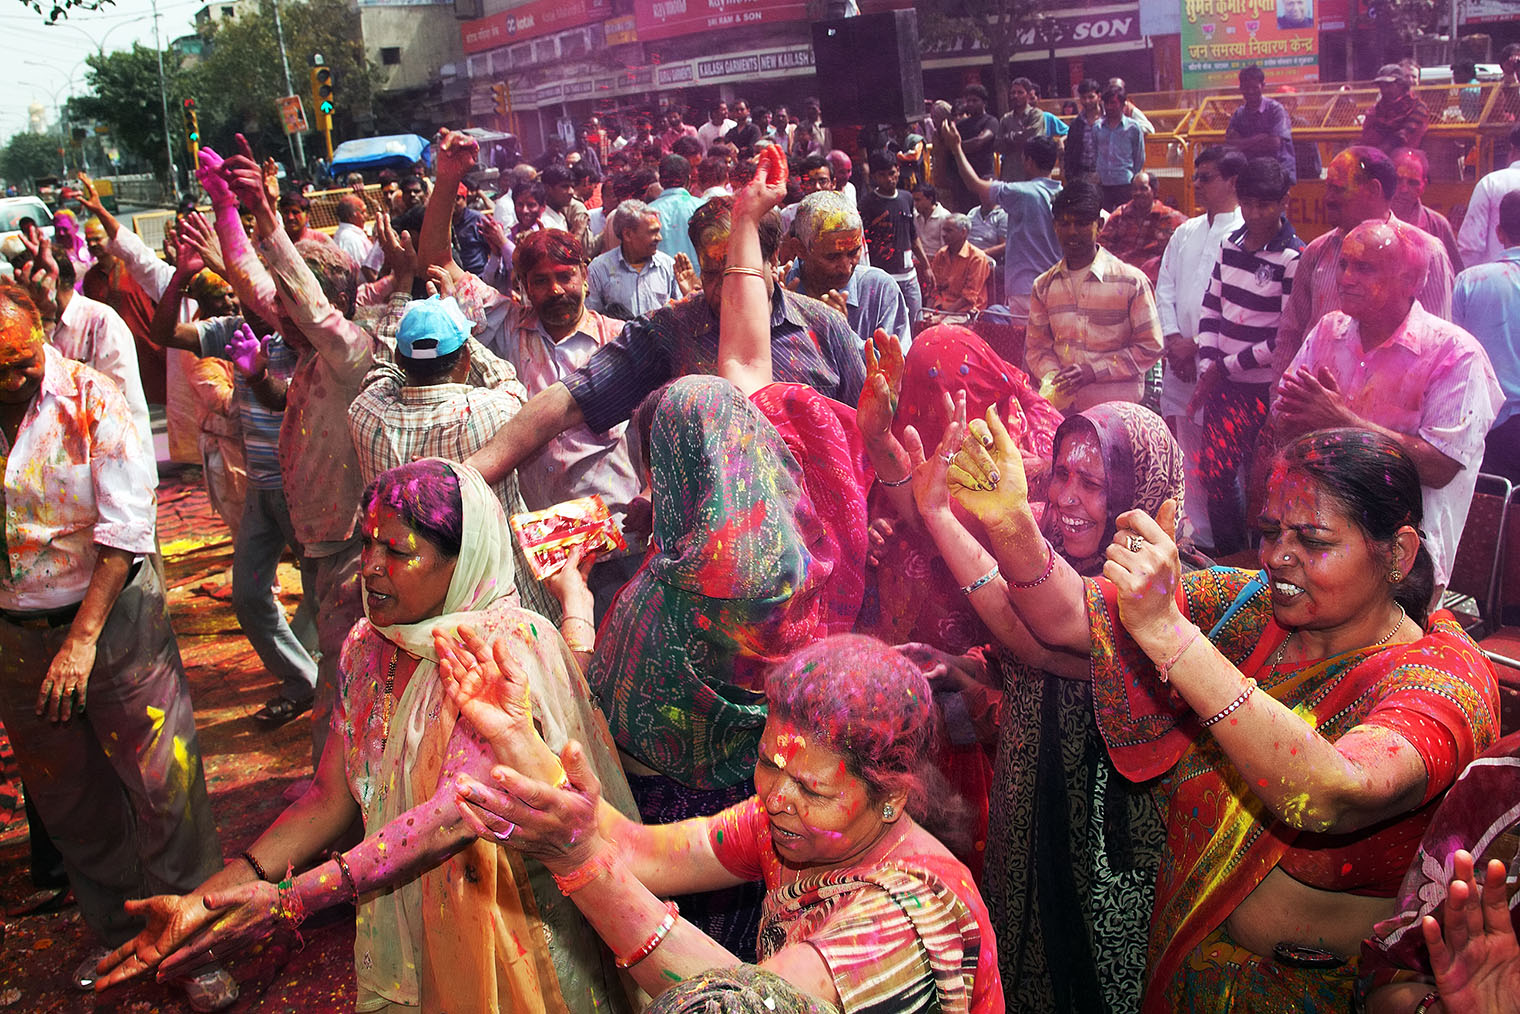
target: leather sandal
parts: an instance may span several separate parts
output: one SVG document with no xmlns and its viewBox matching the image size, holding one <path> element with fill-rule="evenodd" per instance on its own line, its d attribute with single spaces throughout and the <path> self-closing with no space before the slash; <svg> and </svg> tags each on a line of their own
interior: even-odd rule
<svg viewBox="0 0 1520 1014">
<path fill-rule="evenodd" d="M 253 715 L 254 720 L 274 728 L 285 725 L 311 709 L 312 701 L 295 701 L 282 697 L 277 697 L 267 702 L 260 710 Z"/>
</svg>

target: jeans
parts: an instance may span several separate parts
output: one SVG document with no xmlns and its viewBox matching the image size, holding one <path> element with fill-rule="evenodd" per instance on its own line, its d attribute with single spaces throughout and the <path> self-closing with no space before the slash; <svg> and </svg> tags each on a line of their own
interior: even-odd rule
<svg viewBox="0 0 1520 1014">
<path fill-rule="evenodd" d="M 267 671 L 280 682 L 280 697 L 303 703 L 312 699 L 317 678 L 317 664 L 298 639 L 271 589 L 284 548 L 296 545 L 284 490 L 248 487 L 243 514 L 234 547 L 232 603 L 241 628 Z"/>
</svg>

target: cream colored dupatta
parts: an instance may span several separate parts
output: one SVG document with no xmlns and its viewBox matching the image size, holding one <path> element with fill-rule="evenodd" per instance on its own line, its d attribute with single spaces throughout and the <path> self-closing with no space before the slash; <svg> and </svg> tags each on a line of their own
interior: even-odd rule
<svg viewBox="0 0 1520 1014">
<path fill-rule="evenodd" d="M 596 937 L 555 930 L 553 951 L 524 861 L 513 851 L 478 840 L 437 867 L 396 888 L 367 897 L 359 907 L 356 940 L 358 1011 L 382 1009 L 387 1002 L 447 1014 L 559 1014 L 621 1004 L 621 993 L 600 948 L 577 945 L 566 936 Z M 476 470 L 449 462 L 461 485 L 464 527 L 461 548 L 441 615 L 421 622 L 373 629 L 421 661 L 395 707 L 392 730 L 381 761 L 382 788 L 376 829 L 437 794 L 458 715 L 444 692 L 433 644 L 434 629 L 451 632 L 468 623 L 488 639 L 503 639 L 530 686 L 542 738 L 556 752 L 572 738 L 581 741 L 611 803 L 626 814 L 636 812 L 606 725 L 571 654 L 551 622 L 517 606 L 509 528 L 498 500 Z M 446 794 L 439 797 L 439 806 L 453 806 Z M 386 831 L 406 835 L 405 827 Z"/>
</svg>

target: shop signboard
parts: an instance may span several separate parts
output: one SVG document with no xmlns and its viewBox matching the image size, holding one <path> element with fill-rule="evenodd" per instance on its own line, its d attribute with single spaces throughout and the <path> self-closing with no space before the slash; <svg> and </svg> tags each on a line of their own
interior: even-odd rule
<svg viewBox="0 0 1520 1014">
<path fill-rule="evenodd" d="M 1097 5 L 1079 13 L 1054 16 L 1049 23 L 1058 54 L 1070 49 L 1116 43 L 1140 42 L 1143 35 L 1142 21 L 1139 5 L 1130 3 Z M 925 58 L 942 58 L 986 51 L 986 43 L 973 35 L 949 37 L 923 46 Z M 1019 30 L 1017 41 L 1018 49 L 1042 51 L 1048 48 L 1048 37 L 1032 26 Z"/>
<path fill-rule="evenodd" d="M 638 38 L 645 42 L 685 35 L 766 24 L 807 21 L 807 3 L 794 0 L 635 0 L 634 7 Z"/>
<path fill-rule="evenodd" d="M 1263 68 L 1269 85 L 1318 81 L 1318 29 L 1315 23 L 1315 0 L 1180 0 L 1182 17 L 1181 54 L 1184 89 L 1231 87 L 1237 84 L 1239 70 L 1252 64 Z"/>
<path fill-rule="evenodd" d="M 611 0 L 532 0 L 488 17 L 462 22 L 461 29 L 463 48 L 466 54 L 487 51 L 519 41 L 604 20 L 611 12 Z"/>
<path fill-rule="evenodd" d="M 732 78 L 750 78 L 762 75 L 773 75 L 784 72 L 811 68 L 814 64 L 812 47 L 797 47 L 781 51 L 730 55 L 709 60 L 697 60 L 696 65 L 698 78 L 705 83 Z"/>
</svg>

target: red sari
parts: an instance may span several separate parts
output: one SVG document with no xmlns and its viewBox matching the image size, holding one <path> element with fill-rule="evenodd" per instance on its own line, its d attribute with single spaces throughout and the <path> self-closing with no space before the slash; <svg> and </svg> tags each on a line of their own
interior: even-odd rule
<svg viewBox="0 0 1520 1014">
<path fill-rule="evenodd" d="M 1184 979 L 1209 967 L 1199 948 L 1277 866 L 1313 888 L 1391 897 L 1429 820 L 1434 801 L 1496 736 L 1497 688 L 1492 668 L 1449 614 L 1436 614 L 1426 635 L 1416 642 L 1361 650 L 1279 671 L 1268 662 L 1289 633 L 1273 621 L 1267 587 L 1250 572 L 1220 568 L 1184 574 L 1178 601 L 1219 650 L 1270 695 L 1289 706 L 1332 742 L 1361 724 L 1396 730 L 1419 752 L 1429 775 L 1421 806 L 1402 818 L 1364 831 L 1335 836 L 1299 831 L 1280 821 L 1242 781 L 1237 770 L 1178 694 L 1156 680 L 1153 665 L 1120 625 L 1114 586 L 1100 579 L 1087 582 L 1096 719 L 1118 770 L 1133 781 L 1157 780 L 1156 794 L 1167 815 L 1167 842 L 1158 879 L 1148 954 L 1149 974 L 1143 1009 L 1150 1014 L 1172 1010 Z M 1349 1005 L 1350 987 L 1343 971 L 1335 979 Z M 1197 1010 L 1198 985 L 1186 984 Z"/>
</svg>

